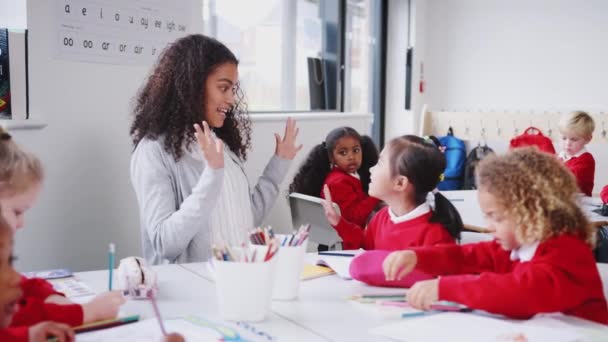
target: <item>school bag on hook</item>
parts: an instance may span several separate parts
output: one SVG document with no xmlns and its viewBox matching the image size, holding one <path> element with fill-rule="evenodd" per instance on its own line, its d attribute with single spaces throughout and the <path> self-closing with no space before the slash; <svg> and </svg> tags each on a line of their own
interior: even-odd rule
<svg viewBox="0 0 608 342">
<path fill-rule="evenodd" d="M 464 179 L 464 183 L 463 190 L 472 190 L 477 189 L 475 179 L 475 172 L 477 165 L 481 160 L 490 155 L 495 153 L 492 149 L 485 144 L 483 146 L 479 144 L 479 145 L 472 150 L 467 157 L 465 167 Z"/>
<path fill-rule="evenodd" d="M 445 147 L 446 168 L 445 168 L 442 181 L 438 185 L 438 190 L 462 190 L 466 158 L 466 150 L 464 142 L 460 139 L 454 136 L 452 127 L 449 127 L 447 135 L 439 138 L 441 145 Z"/>
<path fill-rule="evenodd" d="M 510 149 L 521 147 L 530 146 L 535 146 L 541 151 L 552 154 L 556 153 L 551 139 L 544 135 L 541 130 L 535 127 L 530 126 L 521 134 L 511 139 L 510 144 Z"/>
</svg>

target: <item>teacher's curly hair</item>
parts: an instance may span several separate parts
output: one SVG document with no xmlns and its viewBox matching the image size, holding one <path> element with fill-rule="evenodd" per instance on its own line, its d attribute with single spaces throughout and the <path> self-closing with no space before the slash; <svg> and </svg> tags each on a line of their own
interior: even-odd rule
<svg viewBox="0 0 608 342">
<path fill-rule="evenodd" d="M 226 63 L 238 64 L 236 57 L 224 44 L 212 38 L 198 34 L 182 37 L 171 44 L 162 52 L 156 65 L 137 95 L 133 109 L 134 120 L 130 129 L 130 136 L 135 147 L 145 137 L 155 140 L 162 136 L 164 149 L 177 161 L 182 157 L 184 146 L 188 146 L 195 141 L 193 124 L 201 122 L 204 118 L 206 97 L 205 90 L 206 80 L 216 67 Z M 216 134 L 241 160 L 245 160 L 251 144 L 251 122 L 248 115 L 243 93 L 238 83 L 235 86 L 235 102 L 226 114 L 226 118 L 222 127 L 213 129 Z"/>
</svg>

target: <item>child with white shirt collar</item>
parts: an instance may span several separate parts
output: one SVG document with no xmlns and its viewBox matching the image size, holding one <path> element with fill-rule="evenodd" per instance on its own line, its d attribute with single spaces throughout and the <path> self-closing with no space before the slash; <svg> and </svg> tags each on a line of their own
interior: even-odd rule
<svg viewBox="0 0 608 342">
<path fill-rule="evenodd" d="M 343 240 L 350 242 L 350 249 L 362 248 L 367 249 L 397 250 L 405 248 L 446 243 L 453 243 L 460 238 L 460 233 L 463 227 L 459 213 L 449 200 L 439 193 L 434 193 L 435 205 L 434 210 L 427 202 L 427 196 L 435 189 L 441 178 L 446 164 L 445 157 L 430 139 L 425 139 L 412 135 L 408 135 L 392 139 L 382 151 L 377 164 L 370 169 L 369 195 L 384 201 L 388 205 L 374 215 L 365 229 L 337 213 L 330 204 L 334 193 L 326 186 L 324 190 L 325 199 L 322 203 L 328 220 Z"/>
<path fill-rule="evenodd" d="M 539 313 L 560 312 L 608 325 L 608 311 L 592 249 L 596 235 L 576 201 L 577 187 L 574 178 L 560 162 L 552 156 L 530 148 L 521 148 L 500 156 L 491 156 L 479 163 L 477 175 L 479 202 L 490 229 L 494 230 L 495 240 L 474 244 L 418 248 L 391 253 L 384 261 L 383 268 L 387 280 L 400 279 L 415 269 L 440 278 L 418 282 L 407 292 L 407 300 L 414 307 L 427 310 L 437 300 L 455 301 L 472 308 L 521 319 L 527 319 Z"/>
<path fill-rule="evenodd" d="M 590 115 L 583 111 L 575 111 L 566 114 L 561 117 L 558 125 L 562 138 L 562 145 L 563 149 L 559 154 L 560 159 L 564 162 L 567 168 L 575 175 L 578 186 L 581 192 L 591 197 L 594 184 L 595 161 L 592 155 L 586 151 L 585 146 L 591 141 L 593 132 L 595 127 L 594 121 Z"/>
</svg>

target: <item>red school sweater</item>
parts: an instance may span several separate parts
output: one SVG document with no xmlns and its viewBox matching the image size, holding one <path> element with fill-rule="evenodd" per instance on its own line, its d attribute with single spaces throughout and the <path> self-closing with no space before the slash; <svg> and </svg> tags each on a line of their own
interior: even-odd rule
<svg viewBox="0 0 608 342">
<path fill-rule="evenodd" d="M 514 261 L 510 260 L 510 252 L 503 250 L 497 242 L 493 241 L 474 244 L 415 248 L 418 258 L 417 269 L 432 275 L 443 275 L 439 281 L 439 299 L 458 302 L 473 308 L 520 319 L 527 319 L 539 313 L 560 312 L 608 325 L 608 309 L 597 267 L 590 247 L 583 241 L 575 236 L 563 234 L 540 243 L 532 259 L 526 262 Z"/>
<path fill-rule="evenodd" d="M 565 162 L 566 167 L 574 174 L 576 178 L 577 184 L 581 192 L 588 196 L 591 196 L 594 184 L 595 161 L 593 157 L 589 152 L 585 152 L 579 156 L 570 158 L 569 160 Z"/>
<path fill-rule="evenodd" d="M 355 249 L 362 248 L 368 250 L 376 249 L 391 250 L 396 250 L 414 247 L 440 244 L 445 243 L 454 244 L 454 239 L 447 231 L 441 223 L 430 222 L 432 211 L 422 215 L 406 221 L 398 223 L 393 223 L 390 218 L 389 207 L 384 207 L 373 217 L 367 227 L 363 229 L 359 226 L 346 220 L 342 216 L 337 226 L 334 227 L 343 240 L 343 249 Z"/>
<path fill-rule="evenodd" d="M 366 224 L 369 216 L 379 202 L 377 198 L 372 197 L 365 193 L 361 182 L 358 178 L 346 173 L 338 168 L 334 168 L 325 178 L 324 185 L 327 185 L 330 191 L 332 199 L 339 206 L 342 216 L 348 220 L 362 227 Z M 324 198 L 323 188 L 319 197 Z"/>
<path fill-rule="evenodd" d="M 46 303 L 44 302 L 47 297 L 54 294 L 63 295 L 62 293 L 55 291 L 50 283 L 42 279 L 21 277 L 20 286 L 23 292 L 23 296 L 19 301 L 19 307 L 12 319 L 9 328 L 0 330 L 0 341 L 28 341 L 28 335 L 29 327 L 45 321 L 52 321 L 67 324 L 71 326 L 77 326 L 83 324 L 83 313 L 82 306 L 78 304 L 71 304 L 65 305 Z"/>
</svg>

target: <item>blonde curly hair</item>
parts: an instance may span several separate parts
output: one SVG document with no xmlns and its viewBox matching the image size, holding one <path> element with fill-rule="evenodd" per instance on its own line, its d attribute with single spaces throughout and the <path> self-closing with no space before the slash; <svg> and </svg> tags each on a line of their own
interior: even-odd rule
<svg viewBox="0 0 608 342">
<path fill-rule="evenodd" d="M 43 169 L 40 160 L 32 154 L 23 150 L 15 143 L 10 135 L 0 125 L 0 196 L 4 196 L 22 193 L 26 191 L 33 185 L 42 181 L 43 177 Z"/>
<path fill-rule="evenodd" d="M 592 248 L 595 244 L 595 231 L 577 203 L 577 198 L 578 189 L 575 178 L 559 160 L 553 156 L 533 148 L 520 148 L 499 156 L 490 156 L 481 161 L 478 166 L 476 179 L 479 191 L 485 191 L 492 195 L 504 209 L 506 214 L 516 221 L 515 238 L 522 244 L 545 240 L 551 237 L 565 233 L 572 234 L 586 241 Z"/>
</svg>

